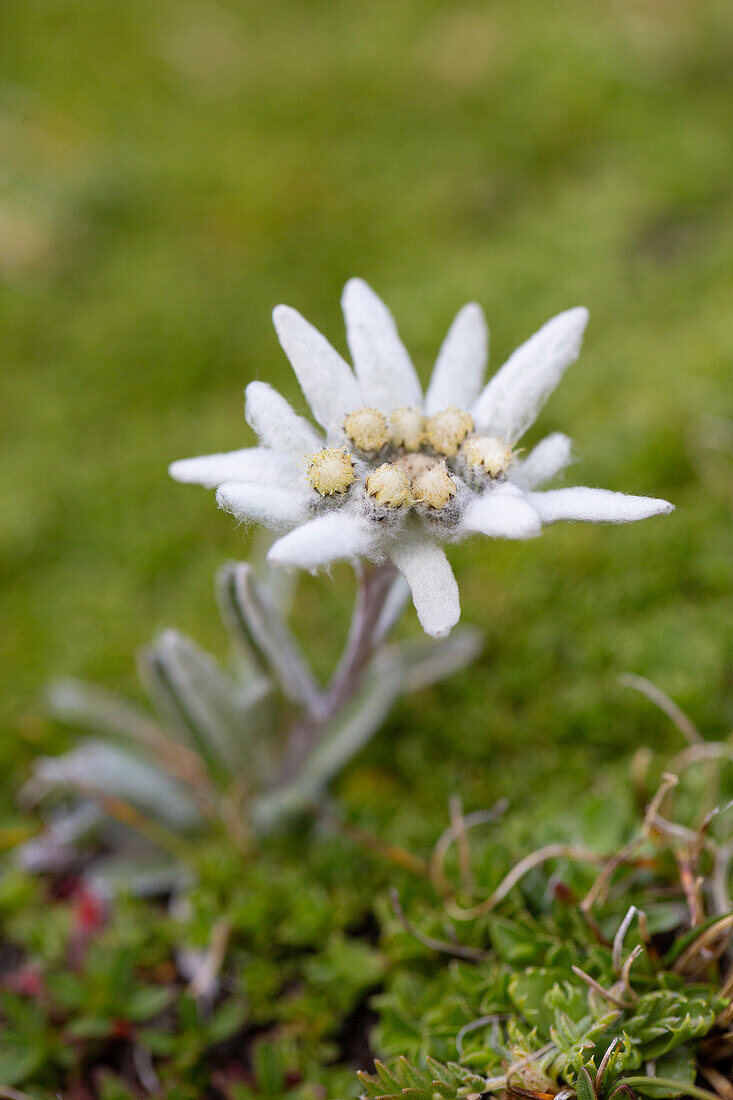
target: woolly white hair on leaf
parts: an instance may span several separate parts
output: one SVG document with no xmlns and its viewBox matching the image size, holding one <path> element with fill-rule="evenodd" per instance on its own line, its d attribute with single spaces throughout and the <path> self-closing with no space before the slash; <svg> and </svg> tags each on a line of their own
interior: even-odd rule
<svg viewBox="0 0 733 1100">
<path fill-rule="evenodd" d="M 392 628 L 398 621 L 410 596 L 410 590 L 405 578 L 402 574 L 398 574 L 391 587 L 375 630 L 375 639 L 381 642 L 386 638 Z"/>
<path fill-rule="evenodd" d="M 513 443 L 532 425 L 545 401 L 558 384 L 567 366 L 578 357 L 589 312 L 582 306 L 564 312 L 553 318 L 515 351 L 486 386 L 471 410 L 478 431 L 493 435 Z"/>
<path fill-rule="evenodd" d="M 404 576 L 409 584 L 418 618 L 425 632 L 434 637 L 440 637 L 449 633 L 460 617 L 460 604 L 458 587 L 450 565 L 442 548 L 427 539 L 401 545 L 397 544 L 390 552 L 391 559 Z"/>
<path fill-rule="evenodd" d="M 347 340 L 353 359 L 355 372 L 368 403 L 387 413 L 400 406 L 422 407 L 422 390 L 412 362 L 398 334 L 392 314 L 372 289 L 362 279 L 354 278 L 347 282 L 342 297 L 342 306 L 346 323 Z"/>
<path fill-rule="evenodd" d="M 289 403 L 272 387 L 266 383 L 255 381 L 247 386 L 245 392 L 245 418 L 264 446 L 287 454 L 297 459 L 318 450 L 324 445 L 319 434 L 307 420 L 295 413 Z"/>
<path fill-rule="evenodd" d="M 169 466 L 169 474 L 175 480 L 182 483 L 197 484 L 209 489 L 215 488 L 228 481 L 253 481 L 271 485 L 278 485 L 284 488 L 292 484 L 298 473 L 296 465 L 286 456 L 263 447 L 213 454 L 176 461 Z"/>
<path fill-rule="evenodd" d="M 572 462 L 572 443 L 569 437 L 558 431 L 547 436 L 536 445 L 525 459 L 518 464 L 511 474 L 512 480 L 526 489 L 532 489 L 554 477 Z"/>
<path fill-rule="evenodd" d="M 433 415 L 453 405 L 463 409 L 469 409 L 480 392 L 488 357 L 488 327 L 481 307 L 475 303 L 469 303 L 460 310 L 453 322 L 439 352 L 425 399 L 425 411 L 427 415 Z"/>
<path fill-rule="evenodd" d="M 270 564 L 293 568 L 302 568 L 313 571 L 339 560 L 366 556 L 372 551 L 375 539 L 374 527 L 361 517 L 342 511 L 322 516 L 303 524 L 280 539 L 270 548 L 267 559 Z"/>
<path fill-rule="evenodd" d="M 83 742 L 71 751 L 56 757 L 44 757 L 37 763 L 32 781 L 39 792 L 60 785 L 79 789 L 85 793 L 94 792 L 124 800 L 180 828 L 188 827 L 198 819 L 198 812 L 186 789 L 161 769 L 125 749 L 96 740 Z"/>
<path fill-rule="evenodd" d="M 574 487 L 527 494 L 528 498 L 545 524 L 563 520 L 618 523 L 634 522 L 657 515 L 668 514 L 674 510 L 674 506 L 668 502 L 660 499 L 586 487 Z"/>
<path fill-rule="evenodd" d="M 541 523 L 539 515 L 521 492 L 513 486 L 504 484 L 487 491 L 483 496 L 469 504 L 464 513 L 462 521 L 463 531 L 467 533 L 477 533 L 496 538 L 525 539 L 537 536 L 541 531 Z"/>
<path fill-rule="evenodd" d="M 305 397 L 317 421 L 330 432 L 340 428 L 346 415 L 364 404 L 358 384 L 349 365 L 320 333 L 295 310 L 285 305 L 278 305 L 273 312 L 273 321 L 281 345 L 291 363 Z"/>
<path fill-rule="evenodd" d="M 263 485 L 250 482 L 229 482 L 220 486 L 216 495 L 217 504 L 222 508 L 244 522 L 257 522 L 276 530 L 290 527 L 303 521 L 307 516 L 307 495 L 305 491 L 300 492 L 284 489 L 271 485 Z"/>
</svg>

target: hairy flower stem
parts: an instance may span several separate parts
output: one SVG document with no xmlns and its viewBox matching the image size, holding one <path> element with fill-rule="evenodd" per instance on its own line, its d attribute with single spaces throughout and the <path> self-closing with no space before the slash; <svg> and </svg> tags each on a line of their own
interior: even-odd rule
<svg viewBox="0 0 733 1100">
<path fill-rule="evenodd" d="M 378 628 L 385 603 L 398 572 L 390 561 L 377 566 L 370 565 L 359 570 L 356 600 L 348 637 L 344 652 L 325 693 L 326 720 L 330 719 L 358 690 L 368 666 L 381 639 L 378 635 Z"/>
<path fill-rule="evenodd" d="M 298 772 L 310 752 L 316 747 L 328 726 L 340 710 L 350 702 L 361 687 L 365 673 L 381 640 L 380 619 L 397 572 L 391 561 L 378 565 L 359 566 L 357 570 L 357 593 L 350 627 L 343 654 L 329 683 L 320 698 L 317 711 L 309 716 L 298 718 L 291 727 L 287 738 L 284 764 L 280 778 L 280 782 L 292 779 Z"/>
</svg>

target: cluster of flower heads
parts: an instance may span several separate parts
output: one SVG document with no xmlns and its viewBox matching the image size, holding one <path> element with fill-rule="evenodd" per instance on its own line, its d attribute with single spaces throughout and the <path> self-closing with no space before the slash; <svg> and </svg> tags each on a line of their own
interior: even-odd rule
<svg viewBox="0 0 733 1100">
<path fill-rule="evenodd" d="M 461 518 L 459 487 L 465 483 L 477 489 L 505 477 L 512 463 L 513 450 L 510 444 L 494 436 L 476 434 L 472 414 L 452 406 L 432 416 L 425 416 L 420 408 L 401 406 L 386 415 L 376 408 L 365 406 L 346 415 L 342 429 L 347 443 L 325 447 L 307 460 L 307 480 L 318 495 L 345 499 L 349 492 L 362 491 L 364 513 L 394 525 L 405 520 L 407 511 L 414 507 L 420 516 L 443 529 L 446 537 Z"/>
<path fill-rule="evenodd" d="M 251 382 L 246 391 L 246 419 L 261 440 L 258 447 L 174 462 L 169 471 L 176 480 L 217 488 L 217 503 L 243 521 L 257 521 L 284 534 L 273 544 L 268 558 L 273 564 L 316 570 L 340 559 L 391 560 L 407 579 L 422 627 L 435 637 L 449 632 L 460 616 L 458 588 L 440 542 L 455 542 L 474 534 L 523 540 L 539 534 L 543 524 L 565 519 L 598 522 L 628 522 L 671 511 L 673 507 L 663 500 L 583 487 L 536 491 L 571 462 L 571 441 L 559 432 L 549 435 L 524 456 L 516 446 L 569 365 L 577 358 L 588 315 L 582 307 L 557 315 L 520 347 L 485 386 L 488 334 L 481 307 L 470 303 L 459 312 L 442 346 L 425 396 L 388 308 L 361 279 L 348 281 L 342 301 L 354 370 L 298 312 L 279 305 L 272 314 L 276 330 L 323 436 L 267 383 Z"/>
</svg>

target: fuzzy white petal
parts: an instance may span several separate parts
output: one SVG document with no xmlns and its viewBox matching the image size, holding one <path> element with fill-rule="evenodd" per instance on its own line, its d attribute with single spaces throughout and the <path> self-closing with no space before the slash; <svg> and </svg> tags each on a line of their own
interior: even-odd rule
<svg viewBox="0 0 733 1100">
<path fill-rule="evenodd" d="M 347 282 L 341 299 L 346 323 L 347 339 L 352 356 L 356 375 L 360 383 L 366 404 L 374 406 L 387 414 L 399 406 L 422 407 L 422 390 L 414 367 L 400 338 L 392 315 L 383 302 L 363 280 L 355 278 Z"/>
<path fill-rule="evenodd" d="M 169 465 L 169 474 L 175 480 L 182 483 L 198 484 L 208 488 L 215 488 L 228 481 L 249 481 L 286 488 L 298 478 L 298 470 L 294 463 L 286 456 L 264 447 L 246 449 L 179 460 Z"/>
<path fill-rule="evenodd" d="M 514 352 L 483 390 L 472 410 L 477 430 L 514 443 L 531 426 L 544 402 L 559 382 L 567 366 L 578 357 L 589 312 L 581 306 L 564 312 L 553 318 Z"/>
<path fill-rule="evenodd" d="M 410 587 L 418 618 L 425 632 L 433 637 L 440 637 L 449 633 L 460 617 L 460 605 L 458 587 L 450 565 L 443 550 L 433 542 L 425 540 L 398 544 L 389 552 L 393 562 L 405 577 Z"/>
<path fill-rule="evenodd" d="M 329 431 L 339 430 L 347 414 L 364 404 L 359 386 L 349 365 L 319 332 L 296 311 L 289 307 L 280 304 L 273 312 L 273 320 L 280 343 L 292 365 L 300 385 L 317 421 Z"/>
<path fill-rule="evenodd" d="M 452 324 L 439 353 L 425 399 L 425 413 L 433 415 L 453 405 L 461 409 L 469 409 L 479 394 L 486 367 L 488 351 L 488 329 L 482 309 L 477 303 L 469 303 L 460 310 Z"/>
<path fill-rule="evenodd" d="M 305 491 L 289 490 L 270 485 L 263 485 L 251 482 L 227 482 L 219 487 L 215 498 L 219 506 L 245 522 L 254 521 L 276 530 L 290 527 L 303 521 L 307 515 L 307 495 Z"/>
<path fill-rule="evenodd" d="M 375 534 L 373 524 L 344 510 L 319 517 L 301 525 L 277 541 L 270 549 L 267 559 L 270 564 L 282 566 L 303 568 L 312 571 L 338 560 L 356 558 L 369 553 L 374 546 Z"/>
<path fill-rule="evenodd" d="M 266 383 L 255 381 L 247 386 L 245 392 L 245 416 L 248 423 L 255 432 L 264 446 L 287 454 L 297 459 L 320 449 L 324 444 L 319 434 L 306 419 L 296 414 L 288 402 L 272 387 Z"/>
<path fill-rule="evenodd" d="M 541 522 L 538 513 L 523 493 L 514 486 L 505 483 L 487 491 L 480 497 L 472 501 L 465 510 L 462 519 L 462 528 L 465 533 L 478 533 L 495 538 L 524 539 L 535 537 L 541 533 Z"/>
<path fill-rule="evenodd" d="M 556 432 L 547 436 L 536 445 L 525 459 L 517 464 L 510 473 L 511 479 L 523 488 L 532 489 L 553 478 L 572 462 L 572 442 L 566 435 Z"/>
<path fill-rule="evenodd" d="M 545 524 L 563 520 L 618 523 L 632 522 L 656 515 L 667 514 L 674 510 L 674 506 L 666 501 L 650 497 L 629 495 L 624 493 L 585 487 L 574 487 L 527 494 Z"/>
</svg>

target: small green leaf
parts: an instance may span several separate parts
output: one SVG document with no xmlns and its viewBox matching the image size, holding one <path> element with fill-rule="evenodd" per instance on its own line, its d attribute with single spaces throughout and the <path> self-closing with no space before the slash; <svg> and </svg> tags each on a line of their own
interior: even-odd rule
<svg viewBox="0 0 733 1100">
<path fill-rule="evenodd" d="M 157 1015 L 167 1007 L 174 995 L 172 990 L 167 987 L 147 986 L 133 991 L 127 999 L 126 1003 L 123 1007 L 124 1014 L 130 1019 L 136 1022 L 147 1020 Z"/>
<path fill-rule="evenodd" d="M 532 929 L 515 922 L 496 916 L 491 922 L 489 930 L 492 944 L 498 956 L 506 962 L 518 966 L 530 965 L 534 963 L 541 964 L 544 960 L 544 946 Z"/>
<path fill-rule="evenodd" d="M 34 1044 L 17 1038 L 8 1040 L 0 1046 L 0 1081 L 3 1085 L 10 1086 L 21 1084 L 41 1067 L 46 1059 L 46 1050 L 39 1044 Z"/>
<path fill-rule="evenodd" d="M 654 1077 L 650 1079 L 648 1083 L 635 1083 L 635 1090 L 642 1095 L 656 1099 L 674 1097 L 683 1095 L 688 1087 L 694 1084 L 696 1075 L 695 1057 L 689 1048 L 677 1048 L 656 1062 Z M 664 1084 L 654 1084 L 655 1078 L 667 1082 Z"/>
<path fill-rule="evenodd" d="M 578 1100 L 596 1100 L 596 1095 L 595 1090 L 591 1076 L 587 1069 L 584 1065 L 579 1071 L 576 1086 Z"/>
<path fill-rule="evenodd" d="M 108 1016 L 83 1016 L 78 1019 L 72 1021 L 66 1029 L 66 1033 L 69 1037 L 80 1040 L 105 1038 L 109 1035 L 113 1025 L 112 1019 Z"/>
<path fill-rule="evenodd" d="M 138 1094 L 130 1090 L 125 1084 L 120 1077 L 110 1071 L 103 1070 L 95 1074 L 94 1080 L 99 1096 L 100 1100 L 135 1100 Z"/>
</svg>

